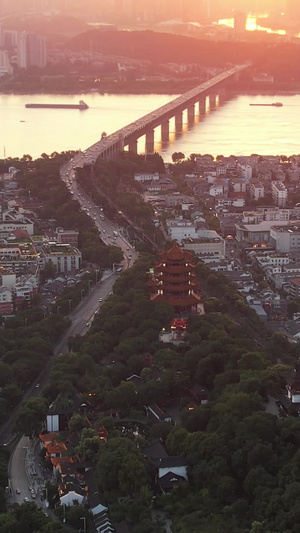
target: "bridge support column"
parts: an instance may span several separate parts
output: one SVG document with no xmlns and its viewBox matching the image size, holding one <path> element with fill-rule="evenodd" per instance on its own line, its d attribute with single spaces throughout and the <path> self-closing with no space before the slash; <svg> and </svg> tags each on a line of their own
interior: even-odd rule
<svg viewBox="0 0 300 533">
<path fill-rule="evenodd" d="M 210 109 L 215 109 L 216 105 L 216 94 L 210 94 L 209 97 L 209 105 Z"/>
<path fill-rule="evenodd" d="M 175 129 L 176 133 L 182 133 L 183 123 L 183 115 L 182 110 L 175 115 Z"/>
<path fill-rule="evenodd" d="M 162 123 L 161 128 L 161 139 L 162 143 L 168 143 L 169 141 L 169 133 L 170 127 L 169 120 L 165 121 L 167 122 Z"/>
<path fill-rule="evenodd" d="M 125 135 L 121 134 L 119 136 L 118 147 L 119 145 L 119 151 L 122 152 L 124 151 L 124 136 Z"/>
<path fill-rule="evenodd" d="M 136 139 L 129 141 L 128 148 L 129 152 L 132 152 L 136 154 L 138 153 L 138 140 Z"/>
<path fill-rule="evenodd" d="M 193 103 L 192 105 L 188 107 L 188 123 L 189 125 L 193 125 L 195 121 L 195 107 Z"/>
<path fill-rule="evenodd" d="M 205 97 L 199 100 L 199 110 L 200 116 L 201 116 L 205 115 L 206 111 L 206 99 Z"/>
<path fill-rule="evenodd" d="M 224 87 L 220 88 L 219 93 L 219 105 L 222 105 L 226 99 L 226 89 L 227 88 Z"/>
<path fill-rule="evenodd" d="M 146 133 L 146 154 L 153 154 L 154 152 L 154 129 L 150 130 Z"/>
</svg>

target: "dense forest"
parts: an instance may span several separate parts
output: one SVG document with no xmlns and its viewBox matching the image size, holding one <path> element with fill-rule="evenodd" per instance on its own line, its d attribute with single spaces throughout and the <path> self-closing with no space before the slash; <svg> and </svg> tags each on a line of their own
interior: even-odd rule
<svg viewBox="0 0 300 533">
<path fill-rule="evenodd" d="M 298 358 L 298 347 L 292 346 L 280 335 L 270 335 L 261 328 L 261 336 L 265 341 L 265 348 L 257 346 L 256 333 L 260 326 L 234 288 L 222 275 L 211 273 L 199 262 L 198 278 L 212 293 L 204 297 L 205 316 L 190 316 L 185 345 L 160 344 L 159 331 L 168 325 L 173 314 L 172 308 L 165 304 L 155 304 L 150 301 L 146 284 L 147 272 L 156 257 L 142 254 L 140 260 L 116 282 L 113 294 L 99 311 L 87 336 L 70 339 L 69 345 L 71 352 L 57 360 L 45 393 L 48 402 L 62 402 L 75 393 L 81 393 L 87 404 L 89 421 L 104 424 L 110 434 L 107 444 L 100 441 L 81 415 L 77 414 L 70 419 L 70 427 L 82 436 L 76 451 L 83 460 L 92 460 L 96 464 L 99 487 L 108 503 L 112 520 L 117 521 L 125 519 L 132 524 L 134 533 L 161 531 L 150 519 L 149 510 L 153 487 L 148 466 L 139 450 L 159 438 L 170 454 L 184 456 L 188 463 L 189 482 L 180 485 L 170 493 L 162 496 L 156 495 L 153 501 L 154 508 L 164 511 L 173 521 L 173 533 L 207 532 L 234 533 L 297 533 L 300 525 L 298 496 L 300 489 L 298 477 L 299 460 L 300 420 L 292 416 L 275 416 L 266 410 L 269 396 L 280 394 L 283 389 L 286 369 Z M 175 401 L 179 404 L 181 423 L 175 427 L 166 423 L 153 424 L 145 417 L 144 406 L 155 401 L 166 409 Z M 189 409 L 190 401 L 188 390 L 194 383 L 206 387 L 209 393 L 208 404 Z M 143 430 L 136 436 L 128 426 L 125 433 L 120 424 L 106 416 L 110 409 L 120 411 L 121 420 L 139 420 Z M 22 410 L 19 419 L 24 432 L 33 430 L 28 411 L 26 422 Z M 134 373 L 141 376 L 142 382 L 137 389 L 126 379 Z M 233 318 L 234 314 L 247 317 L 247 322 L 240 324 Z"/>
</svg>

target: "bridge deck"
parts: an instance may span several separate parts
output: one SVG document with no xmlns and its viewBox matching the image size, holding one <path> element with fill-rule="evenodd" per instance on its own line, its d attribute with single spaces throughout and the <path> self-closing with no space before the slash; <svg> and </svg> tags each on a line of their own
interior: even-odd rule
<svg viewBox="0 0 300 533">
<path fill-rule="evenodd" d="M 201 95 L 205 97 L 209 94 L 214 87 L 216 87 L 224 81 L 234 75 L 249 67 L 249 63 L 244 65 L 239 65 L 222 72 L 214 77 L 190 90 L 166 104 L 147 114 L 117 131 L 94 144 L 93 147 L 99 149 L 99 156 L 108 149 L 120 143 L 127 145 L 130 140 L 137 139 L 151 129 L 155 128 L 176 115 L 176 114 L 185 109 L 190 105 L 197 102 Z"/>
</svg>

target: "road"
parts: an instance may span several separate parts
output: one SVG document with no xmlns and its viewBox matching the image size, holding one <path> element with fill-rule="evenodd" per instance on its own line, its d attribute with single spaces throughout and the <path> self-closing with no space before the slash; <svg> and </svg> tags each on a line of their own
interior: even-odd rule
<svg viewBox="0 0 300 533">
<path fill-rule="evenodd" d="M 48 381 L 56 355 L 57 356 L 68 351 L 68 341 L 69 337 L 77 335 L 84 335 L 89 328 L 95 314 L 103 303 L 98 301 L 102 299 L 104 303 L 109 295 L 118 276 L 118 272 L 112 273 L 105 272 L 106 278 L 98 282 L 96 286 L 91 291 L 89 295 L 85 297 L 69 316 L 71 324 L 58 342 L 54 347 L 53 356 L 45 367 L 32 387 L 25 393 L 23 401 L 31 397 L 40 396 L 44 387 Z M 4 445 L 10 442 L 14 438 L 13 430 L 19 406 L 12 414 L 9 420 L 1 427 L 0 434 L 0 445 Z M 40 386 L 36 387 L 37 383 Z"/>
<path fill-rule="evenodd" d="M 120 265 L 114 265 L 112 271 L 105 271 L 100 281 L 92 288 L 90 292 L 69 315 L 71 323 L 69 327 L 55 346 L 53 352 L 53 356 L 32 387 L 25 393 L 23 401 L 31 397 L 36 397 L 41 395 L 43 389 L 47 383 L 56 358 L 68 351 L 68 338 L 77 335 L 85 335 L 92 323 L 94 316 L 110 294 L 117 278 Z M 9 466 L 9 489 L 8 504 L 21 503 L 27 498 L 34 501 L 46 511 L 43 488 L 44 484 L 44 473 L 40 471 L 36 450 L 32 450 L 32 442 L 26 437 L 22 436 L 17 443 L 11 456 Z M 138 255 L 117 226 L 105 218 L 101 207 L 94 204 L 87 194 L 80 188 L 75 179 L 74 160 L 61 168 L 61 178 L 66 184 L 74 198 L 78 200 L 82 209 L 92 218 L 104 243 L 108 245 L 117 245 L 123 250 L 124 259 L 122 263 L 122 268 L 129 268 L 137 258 Z M 4 445 L 12 441 L 14 427 L 18 409 L 15 409 L 10 418 L 0 431 L 0 444 Z M 76 164 L 82 164 L 80 152 Z M 36 496 L 32 496 L 30 487 L 34 488 Z"/>
<path fill-rule="evenodd" d="M 107 219 L 104 214 L 101 206 L 95 204 L 88 194 L 80 187 L 76 180 L 76 173 L 75 168 L 94 163 L 97 157 L 96 150 L 92 147 L 82 152 L 78 152 L 71 161 L 62 167 L 60 172 L 61 178 L 65 183 L 74 199 L 78 201 L 82 210 L 92 219 L 99 232 L 99 236 L 105 244 L 118 246 L 123 251 L 124 261 L 123 265 L 126 269 L 137 259 L 138 255 L 135 250 L 127 240 L 118 226 Z"/>
</svg>

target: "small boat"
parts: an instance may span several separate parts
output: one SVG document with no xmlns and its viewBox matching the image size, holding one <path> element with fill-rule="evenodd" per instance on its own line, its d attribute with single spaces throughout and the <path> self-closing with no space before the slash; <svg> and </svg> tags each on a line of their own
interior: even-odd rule
<svg viewBox="0 0 300 533">
<path fill-rule="evenodd" d="M 26 121 L 24 120 L 20 120 L 20 122 L 24 123 Z"/>
<path fill-rule="evenodd" d="M 251 103 L 248 105 L 253 106 L 267 106 L 278 107 L 282 107 L 283 105 L 283 103 L 279 102 L 276 102 L 272 103 Z"/>
</svg>

